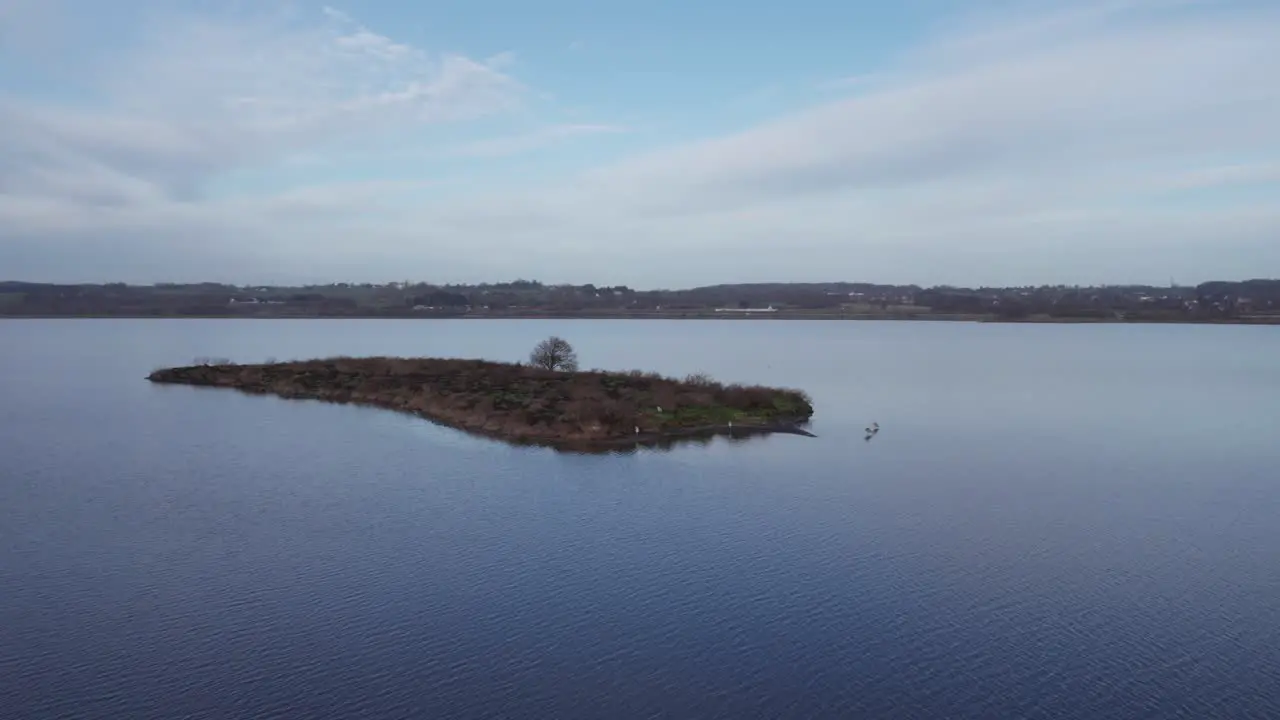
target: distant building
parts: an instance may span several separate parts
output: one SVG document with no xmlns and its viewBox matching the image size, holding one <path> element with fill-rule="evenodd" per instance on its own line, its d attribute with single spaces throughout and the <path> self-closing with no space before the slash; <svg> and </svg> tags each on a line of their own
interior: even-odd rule
<svg viewBox="0 0 1280 720">
<path fill-rule="evenodd" d="M 766 308 L 715 308 L 715 312 L 736 313 L 744 313 L 748 314 L 759 313 L 772 313 L 778 311 L 771 305 Z"/>
</svg>

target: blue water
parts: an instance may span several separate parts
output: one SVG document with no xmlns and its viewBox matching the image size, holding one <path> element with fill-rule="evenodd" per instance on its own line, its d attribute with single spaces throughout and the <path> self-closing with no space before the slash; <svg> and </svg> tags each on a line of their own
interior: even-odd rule
<svg viewBox="0 0 1280 720">
<path fill-rule="evenodd" d="M 800 718 L 865 717 L 950 718 L 1280 718 L 1280 334 L 1275 327 L 1073 326 L 745 321 L 59 321 L 0 321 L 0 718 Z M 250 362 L 338 354 L 423 354 L 515 359 L 552 332 L 572 340 L 586 367 L 710 373 L 722 379 L 803 387 L 816 399 L 815 439 L 785 436 L 608 456 L 569 455 L 478 439 L 391 412 L 146 383 L 150 370 L 210 355 Z M 861 429 L 873 420 L 884 429 L 868 443 Z"/>
</svg>

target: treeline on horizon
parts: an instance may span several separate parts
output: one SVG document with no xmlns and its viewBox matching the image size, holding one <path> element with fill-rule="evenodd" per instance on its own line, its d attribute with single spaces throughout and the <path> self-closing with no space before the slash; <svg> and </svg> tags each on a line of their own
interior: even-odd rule
<svg viewBox="0 0 1280 720">
<path fill-rule="evenodd" d="M 785 314 L 919 317 L 944 315 L 1004 318 L 1119 318 L 1185 319 L 1280 315 L 1280 279 L 1256 279 L 1240 281 L 1212 281 L 1193 286 L 1155 286 L 1147 285 L 976 287 L 898 285 L 848 282 L 723 284 L 679 290 L 638 290 L 625 286 L 553 285 L 531 280 L 470 285 L 415 282 L 361 283 L 291 286 L 239 286 L 217 283 L 162 283 L 151 285 L 0 282 L 0 316 L 338 316 L 410 317 L 427 315 L 618 314 L 692 314 L 769 309 Z"/>
</svg>

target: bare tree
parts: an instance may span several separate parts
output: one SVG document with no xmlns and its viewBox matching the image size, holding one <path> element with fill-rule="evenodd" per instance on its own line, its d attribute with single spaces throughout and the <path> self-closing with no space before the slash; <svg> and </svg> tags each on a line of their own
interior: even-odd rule
<svg viewBox="0 0 1280 720">
<path fill-rule="evenodd" d="M 704 387 L 709 387 L 718 384 L 708 373 L 699 371 L 686 376 L 684 382 L 689 385 Z"/>
<path fill-rule="evenodd" d="M 570 344 L 565 340 L 557 336 L 552 336 L 538 344 L 530 354 L 530 365 L 546 369 L 571 372 L 578 370 L 578 365 L 576 353 Z"/>
</svg>

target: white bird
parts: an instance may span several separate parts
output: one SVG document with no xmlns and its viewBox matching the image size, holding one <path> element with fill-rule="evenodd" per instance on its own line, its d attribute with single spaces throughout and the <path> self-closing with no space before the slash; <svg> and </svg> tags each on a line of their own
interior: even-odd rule
<svg viewBox="0 0 1280 720">
<path fill-rule="evenodd" d="M 640 430 L 638 426 L 635 426 L 634 431 L 635 429 L 635 434 L 639 434 L 640 432 Z"/>
</svg>

